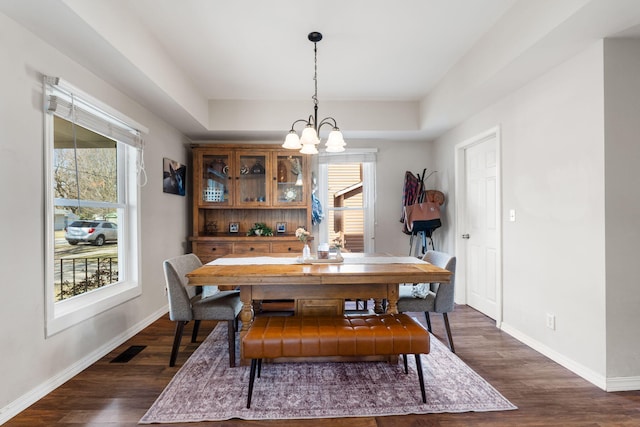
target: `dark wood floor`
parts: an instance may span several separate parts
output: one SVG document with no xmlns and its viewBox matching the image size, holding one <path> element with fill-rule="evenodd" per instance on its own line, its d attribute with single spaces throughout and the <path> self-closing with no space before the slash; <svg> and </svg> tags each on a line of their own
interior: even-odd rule
<svg viewBox="0 0 640 427">
<path fill-rule="evenodd" d="M 406 426 L 640 426 L 640 392 L 606 393 L 495 328 L 494 322 L 470 308 L 461 305 L 450 316 L 458 356 L 487 380 L 519 409 L 514 411 L 475 413 L 415 415 L 369 418 L 345 418 L 339 419 L 251 422 L 236 420 L 213 423 L 168 424 L 172 426 L 196 426 L 205 425 L 230 427 L 247 426 L 393 427 Z M 175 368 L 168 368 L 168 362 L 174 328 L 172 322 L 165 316 L 83 372 L 8 422 L 5 426 L 134 426 L 197 346 L 186 336 Z M 130 361 L 122 364 L 108 363 L 131 345 L 143 345 L 148 346 Z M 440 315 L 433 315 L 434 334 L 442 338 L 444 331 Z M 215 326 L 211 323 L 202 325 L 201 339 Z"/>
</svg>

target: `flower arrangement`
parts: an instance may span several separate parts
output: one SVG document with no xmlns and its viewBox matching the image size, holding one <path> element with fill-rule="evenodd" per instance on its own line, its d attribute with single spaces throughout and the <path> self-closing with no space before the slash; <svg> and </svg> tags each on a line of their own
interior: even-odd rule
<svg viewBox="0 0 640 427">
<path fill-rule="evenodd" d="M 343 239 L 339 236 L 333 240 L 333 247 L 339 250 L 343 247 L 342 240 Z"/>
<path fill-rule="evenodd" d="M 248 236 L 256 235 L 261 236 L 259 235 L 266 236 L 273 236 L 273 230 L 264 223 L 255 223 L 251 228 L 246 234 Z"/>
<path fill-rule="evenodd" d="M 303 228 L 301 227 L 300 227 L 296 229 L 295 234 L 295 235 L 301 242 L 306 243 L 311 233 Z"/>
</svg>

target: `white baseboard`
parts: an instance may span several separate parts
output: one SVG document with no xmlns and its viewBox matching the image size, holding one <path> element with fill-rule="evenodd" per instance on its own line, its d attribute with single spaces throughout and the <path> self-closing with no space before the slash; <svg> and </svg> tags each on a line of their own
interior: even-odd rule
<svg viewBox="0 0 640 427">
<path fill-rule="evenodd" d="M 633 377 L 623 377 L 607 378 L 607 386 L 606 390 L 610 392 L 629 391 L 635 391 L 640 390 L 640 376 Z"/>
<path fill-rule="evenodd" d="M 502 321 L 500 329 L 504 331 L 518 340 L 576 374 L 600 388 L 606 391 L 612 391 L 607 389 L 607 378 L 563 355 L 536 340 L 535 340 Z"/>
<path fill-rule="evenodd" d="M 79 373 L 134 336 L 168 312 L 168 305 L 166 305 L 117 336 L 80 360 L 75 363 L 24 394 L 4 407 L 0 409 L 0 426 L 40 399 Z"/>
</svg>

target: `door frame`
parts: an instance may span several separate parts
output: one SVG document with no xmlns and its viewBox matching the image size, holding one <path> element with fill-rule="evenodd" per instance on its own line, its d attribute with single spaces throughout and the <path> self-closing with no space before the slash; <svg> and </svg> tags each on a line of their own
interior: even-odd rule
<svg viewBox="0 0 640 427">
<path fill-rule="evenodd" d="M 466 206 L 466 181 L 465 154 L 467 149 L 495 137 L 496 141 L 497 170 L 496 175 L 496 197 L 497 241 L 496 292 L 496 326 L 500 328 L 503 316 L 502 249 L 502 182 L 501 129 L 498 125 L 474 136 L 455 145 L 455 188 L 456 200 L 454 234 L 455 253 L 457 257 L 456 278 L 456 301 L 463 304 L 467 303 L 466 273 L 467 269 L 466 245 L 462 236 L 466 228 L 465 220 Z"/>
</svg>

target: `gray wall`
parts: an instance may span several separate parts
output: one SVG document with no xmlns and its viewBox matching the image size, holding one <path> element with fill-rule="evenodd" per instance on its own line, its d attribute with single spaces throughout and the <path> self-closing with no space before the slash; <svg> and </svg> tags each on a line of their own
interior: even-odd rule
<svg viewBox="0 0 640 427">
<path fill-rule="evenodd" d="M 434 170 L 431 144 L 416 142 L 379 140 L 357 141 L 349 140 L 346 148 L 377 148 L 375 211 L 376 218 L 375 231 L 375 251 L 397 255 L 409 255 L 409 236 L 402 233 L 402 225 L 399 221 L 402 213 L 402 193 L 405 171 L 421 174 L 423 169 Z M 434 184 L 433 176 L 425 184 Z"/>
<path fill-rule="evenodd" d="M 467 120 L 436 142 L 434 153 L 443 183 L 442 188 L 455 189 L 454 146 L 497 125 L 501 128 L 502 168 L 503 322 L 500 326 L 507 332 L 604 389 L 617 390 L 640 388 L 640 349 L 637 326 L 640 322 L 640 289 L 637 285 L 639 251 L 637 243 L 640 232 L 640 196 L 637 190 L 640 180 L 637 164 L 640 157 L 638 110 L 640 106 L 640 45 L 638 41 L 600 41 Z M 544 327 L 546 313 L 556 314 L 556 331 Z M 450 229 L 444 247 L 455 248 L 459 243 Z M 464 283 L 458 282 L 457 300 L 465 301 Z M 509 209 L 517 210 L 517 222 L 508 222 Z"/>
<path fill-rule="evenodd" d="M 0 13 L 0 78 L 6 83 L 0 108 L 0 157 L 3 161 L 1 194 L 0 251 L 2 285 L 0 289 L 0 322 L 3 326 L 0 335 L 0 409 L 0 415 L 7 413 L 56 386 L 67 377 L 102 355 L 99 351 L 117 344 L 167 311 L 161 263 L 163 259 L 183 253 L 188 232 L 188 198 L 165 194 L 162 190 L 162 158 L 166 156 L 187 163 L 189 158 L 181 135 L 142 107 L 16 24 Z M 141 271 L 142 295 L 53 336 L 45 339 L 44 308 L 44 237 L 43 110 L 41 74 L 59 76 L 147 127 L 145 158 L 149 181 L 141 191 Z"/>
<path fill-rule="evenodd" d="M 605 140 L 605 158 L 606 192 L 605 201 L 606 233 L 606 298 L 607 376 L 624 382 L 624 378 L 635 377 L 636 382 L 640 382 L 640 333 L 638 329 L 640 320 L 640 248 L 640 158 L 640 40 L 606 40 L 604 46 Z"/>
</svg>

